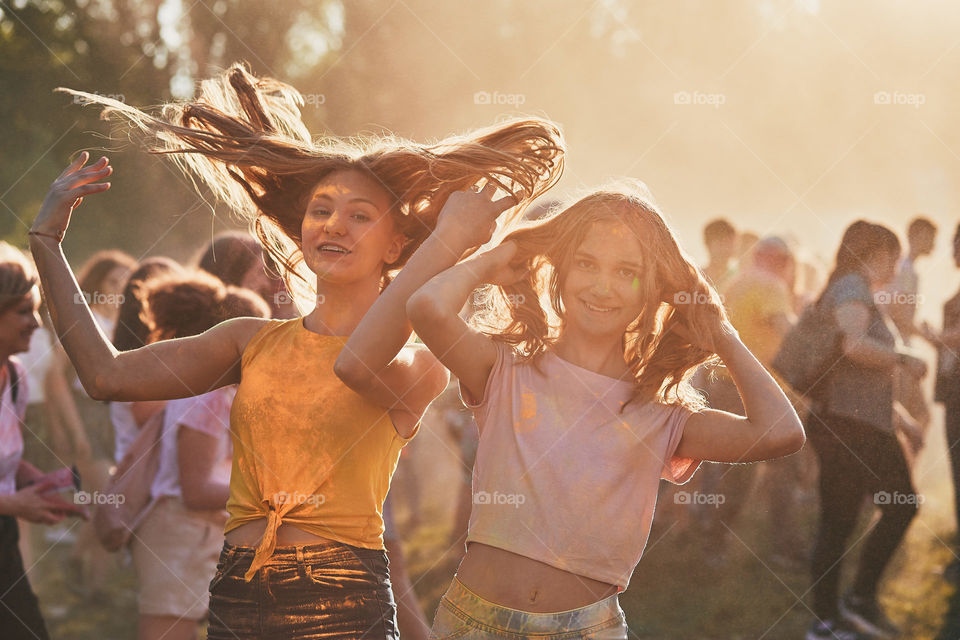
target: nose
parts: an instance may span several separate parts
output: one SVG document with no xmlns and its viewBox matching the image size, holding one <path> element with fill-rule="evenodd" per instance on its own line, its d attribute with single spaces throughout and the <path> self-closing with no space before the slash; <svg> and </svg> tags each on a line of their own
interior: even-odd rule
<svg viewBox="0 0 960 640">
<path fill-rule="evenodd" d="M 605 296 L 609 294 L 611 289 L 609 278 L 605 276 L 598 276 L 596 280 L 595 280 L 591 289 L 593 293 L 599 296 Z"/>
<path fill-rule="evenodd" d="M 345 232 L 345 224 L 342 216 L 338 211 L 333 211 L 323 224 L 323 229 L 325 233 L 332 235 L 343 235 Z"/>
</svg>

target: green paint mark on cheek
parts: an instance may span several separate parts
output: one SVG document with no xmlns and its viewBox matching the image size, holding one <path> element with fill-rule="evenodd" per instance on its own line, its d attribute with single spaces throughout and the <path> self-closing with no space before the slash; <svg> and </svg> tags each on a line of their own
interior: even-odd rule
<svg viewBox="0 0 960 640">
<path fill-rule="evenodd" d="M 632 283 L 632 287 L 635 292 L 639 290 L 640 284 L 639 278 L 635 276 Z"/>
</svg>

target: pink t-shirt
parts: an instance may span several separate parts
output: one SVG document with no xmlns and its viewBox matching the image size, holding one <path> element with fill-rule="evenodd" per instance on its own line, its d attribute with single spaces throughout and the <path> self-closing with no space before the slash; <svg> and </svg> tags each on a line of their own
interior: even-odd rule
<svg viewBox="0 0 960 640">
<path fill-rule="evenodd" d="M 26 411 L 29 394 L 27 372 L 15 358 L 11 358 L 12 365 L 16 368 L 18 380 L 17 403 L 13 403 L 11 382 L 9 373 L 0 375 L 6 379 L 0 392 L 0 495 L 16 494 L 16 474 L 24 449 L 24 442 L 21 429 Z M 0 362 L 0 367 L 6 368 L 6 363 Z"/>
<path fill-rule="evenodd" d="M 540 373 L 531 362 L 523 363 L 510 347 L 498 342 L 498 355 L 480 402 L 475 402 L 461 385 L 461 398 L 474 412 L 481 436 L 473 473 L 473 503 L 466 542 L 478 542 L 516 553 L 578 575 L 626 588 L 648 539 L 661 477 L 681 485 L 693 475 L 701 461 L 673 456 L 691 411 L 679 406 L 631 403 L 621 415 L 620 409 L 632 395 L 634 385 L 579 367 L 548 351 L 539 357 Z"/>
<path fill-rule="evenodd" d="M 229 485 L 232 456 L 232 449 L 229 430 L 229 418 L 233 398 L 236 392 L 236 385 L 229 385 L 201 395 L 168 401 L 165 410 L 158 470 L 151 487 L 151 495 L 155 498 L 170 496 L 182 497 L 179 473 L 178 450 L 179 427 L 188 428 L 202 432 L 218 440 L 218 452 L 211 473 L 211 479 Z"/>
</svg>

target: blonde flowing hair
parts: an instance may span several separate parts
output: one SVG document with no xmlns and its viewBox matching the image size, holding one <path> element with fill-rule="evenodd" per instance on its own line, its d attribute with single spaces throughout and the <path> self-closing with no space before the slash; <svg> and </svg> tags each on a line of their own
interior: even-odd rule
<svg viewBox="0 0 960 640">
<path fill-rule="evenodd" d="M 481 292 L 474 321 L 484 333 L 517 349 L 523 359 L 534 359 L 556 341 L 564 327 L 564 308 L 561 293 L 563 281 L 574 260 L 574 254 L 594 224 L 611 221 L 627 225 L 645 250 L 638 257 L 642 270 L 635 283 L 644 301 L 642 309 L 623 335 L 624 356 L 635 381 L 635 392 L 630 402 L 655 401 L 699 410 L 705 405 L 702 396 L 688 383 L 695 369 L 703 363 L 718 361 L 715 355 L 691 343 L 690 339 L 673 330 L 679 326 L 687 336 L 712 335 L 726 315 L 719 295 L 680 246 L 644 184 L 637 181 L 625 181 L 588 194 L 565 209 L 521 226 L 506 235 L 505 240 L 515 242 L 518 249 L 512 265 L 529 269 L 528 274 L 514 285 L 489 287 Z"/>
<path fill-rule="evenodd" d="M 384 267 L 380 287 L 384 287 L 435 228 L 439 212 L 451 192 L 469 187 L 485 177 L 516 198 L 519 204 L 506 216 L 508 220 L 520 219 L 527 204 L 553 186 L 563 171 L 564 140 L 556 124 L 539 118 L 515 119 L 427 146 L 390 136 L 343 139 L 329 137 L 313 140 L 301 118 L 302 96 L 291 86 L 269 77 L 257 78 L 238 62 L 221 74 L 201 83 L 198 99 L 162 105 L 157 116 L 103 96 L 60 88 L 85 103 L 104 106 L 103 118 L 119 117 L 152 153 L 171 155 L 176 165 L 195 183 L 204 184 L 217 199 L 250 224 L 269 257 L 279 269 L 302 311 L 312 302 L 314 275 L 306 269 L 300 245 L 301 225 L 309 196 L 319 182 L 336 171 L 358 170 L 374 178 L 392 196 L 391 214 L 407 241 L 398 260 Z"/>
</svg>

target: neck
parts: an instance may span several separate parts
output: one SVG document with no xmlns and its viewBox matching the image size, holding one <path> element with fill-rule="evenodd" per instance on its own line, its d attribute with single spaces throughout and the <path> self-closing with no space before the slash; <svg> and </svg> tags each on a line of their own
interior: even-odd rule
<svg viewBox="0 0 960 640">
<path fill-rule="evenodd" d="M 581 367 L 609 377 L 620 378 L 627 374 L 628 370 L 624 356 L 622 344 L 622 335 L 600 338 L 584 335 L 572 328 L 568 328 L 559 337 L 551 348 L 559 357 Z"/>
<path fill-rule="evenodd" d="M 346 336 L 351 334 L 379 295 L 379 276 L 366 282 L 352 282 L 343 284 L 318 281 L 318 294 L 315 308 L 305 317 L 304 326 L 309 330 L 323 335 Z"/>
<path fill-rule="evenodd" d="M 908 256 L 911 261 L 914 261 L 921 256 L 921 253 L 916 249 L 912 247 L 911 247 L 909 251 Z"/>
</svg>

